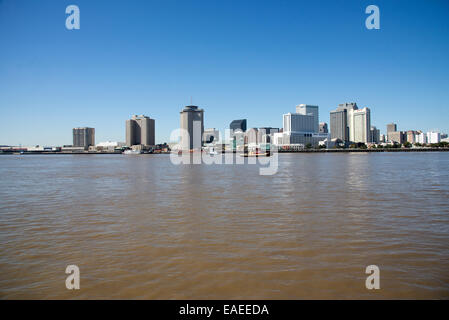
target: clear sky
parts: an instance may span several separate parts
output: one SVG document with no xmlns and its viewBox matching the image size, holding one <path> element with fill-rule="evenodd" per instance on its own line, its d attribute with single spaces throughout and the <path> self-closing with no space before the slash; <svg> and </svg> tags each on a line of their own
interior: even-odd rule
<svg viewBox="0 0 449 320">
<path fill-rule="evenodd" d="M 449 1 L 353 0 L 310 1 L 210 0 L 206 1 L 134 0 L 123 1 L 77 0 L 0 0 L 0 145 L 59 145 L 72 143 L 72 127 L 89 126 L 96 128 L 96 141 L 125 141 L 125 120 L 134 114 L 144 114 L 156 119 L 156 142 L 168 141 L 171 130 L 179 127 L 179 111 L 193 99 L 193 103 L 205 109 L 205 127 L 226 128 L 233 119 L 248 118 L 248 127 L 282 127 L 282 114 L 294 111 L 297 104 L 303 103 L 320 105 L 320 121 L 329 122 L 329 112 L 344 102 L 356 102 L 360 107 L 370 107 L 372 123 L 385 132 L 385 124 L 397 121 L 399 130 L 415 129 L 449 131 Z M 380 9 L 380 30 L 366 30 L 365 25 L 365 7 L 375 3 Z M 67 30 L 65 7 L 74 3 L 80 7 L 81 30 Z"/>
</svg>

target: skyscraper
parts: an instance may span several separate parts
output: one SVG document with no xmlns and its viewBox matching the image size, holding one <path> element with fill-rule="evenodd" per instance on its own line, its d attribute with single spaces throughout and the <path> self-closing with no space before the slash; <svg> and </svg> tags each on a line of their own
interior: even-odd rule
<svg viewBox="0 0 449 320">
<path fill-rule="evenodd" d="M 94 128 L 84 127 L 81 127 L 77 128 L 73 128 L 73 146 L 76 147 L 82 147 L 87 148 L 90 146 L 94 146 L 95 144 L 95 130 Z"/>
<path fill-rule="evenodd" d="M 350 141 L 356 143 L 360 142 L 362 143 L 366 143 L 370 142 L 370 131 L 371 127 L 370 114 L 370 109 L 366 107 L 359 110 L 353 110 L 350 114 L 351 119 L 349 127 L 350 135 Z"/>
<path fill-rule="evenodd" d="M 358 110 L 358 107 L 356 103 L 343 103 L 338 106 L 336 110 L 330 112 L 330 122 L 331 138 L 333 139 L 337 138 L 345 142 L 351 142 L 351 135 L 350 130 L 353 126 L 353 117 L 352 115 L 355 110 Z"/>
<path fill-rule="evenodd" d="M 204 110 L 199 108 L 196 106 L 191 105 L 185 107 L 180 113 L 181 142 L 181 149 L 184 150 L 201 149 L 202 145 L 202 140 L 204 129 Z"/>
<path fill-rule="evenodd" d="M 340 107 L 335 110 L 330 112 L 330 124 L 331 138 L 334 139 L 339 139 L 345 142 L 349 142 L 349 130 L 347 120 L 347 109 L 341 108 Z"/>
<path fill-rule="evenodd" d="M 135 145 L 148 146 L 155 146 L 155 120 L 143 115 L 135 115 L 130 119 L 126 121 L 126 144 L 129 148 Z"/>
<path fill-rule="evenodd" d="M 370 133 L 370 141 L 368 142 L 375 143 L 379 143 L 380 141 L 380 130 L 375 127 L 376 126 L 371 126 Z"/>
<path fill-rule="evenodd" d="M 389 123 L 391 124 L 387 124 L 386 129 L 387 127 L 387 141 L 390 141 L 391 140 L 389 136 L 389 133 L 392 132 L 396 132 L 397 130 L 397 125 L 394 123 Z"/>
<path fill-rule="evenodd" d="M 231 135 L 234 131 L 238 130 L 242 130 L 240 131 L 245 132 L 247 128 L 247 120 L 245 119 L 241 119 L 239 120 L 233 120 L 230 125 L 230 127 Z"/>
<path fill-rule="evenodd" d="M 301 104 L 297 106 L 296 107 L 296 113 L 304 115 L 313 115 L 314 131 L 315 132 L 319 132 L 319 113 L 318 111 L 319 107 L 314 105 Z"/>
<path fill-rule="evenodd" d="M 359 110 L 356 103 L 343 103 L 335 110 L 330 112 L 330 118 L 331 138 L 333 139 L 338 138 L 347 143 L 352 142 L 361 142 L 366 143 L 370 141 L 370 129 L 371 125 L 370 116 L 370 109 L 365 107 L 365 108 Z"/>
</svg>

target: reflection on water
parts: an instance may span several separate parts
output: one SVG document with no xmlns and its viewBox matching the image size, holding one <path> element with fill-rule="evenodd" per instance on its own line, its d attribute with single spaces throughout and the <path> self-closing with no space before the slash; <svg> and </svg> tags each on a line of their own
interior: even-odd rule
<svg viewBox="0 0 449 320">
<path fill-rule="evenodd" d="M 449 153 L 385 153 L 381 154 L 281 154 L 279 172 L 272 176 L 260 176 L 258 165 L 172 165 L 167 155 L 124 156 L 120 155 L 64 156 L 0 156 L 0 298 L 116 298 L 159 299 L 169 298 L 220 299 L 259 298 L 263 299 L 338 298 L 449 298 Z M 81 291 L 68 291 L 65 287 L 65 266 L 77 264 L 81 271 Z M 365 266 L 377 264 L 381 271 L 381 290 L 369 292 L 365 287 Z"/>
</svg>

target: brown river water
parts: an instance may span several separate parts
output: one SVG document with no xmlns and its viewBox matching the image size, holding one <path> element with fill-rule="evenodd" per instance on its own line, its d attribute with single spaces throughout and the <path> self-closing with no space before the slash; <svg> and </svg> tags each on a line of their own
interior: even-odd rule
<svg viewBox="0 0 449 320">
<path fill-rule="evenodd" d="M 267 176 L 259 175 L 259 165 L 173 165 L 167 155 L 0 155 L 0 299 L 332 299 L 449 298 L 449 152 L 424 153 L 324 154 L 280 154 L 278 174 Z M 80 268 L 80 290 L 68 290 L 65 286 L 65 267 L 72 263 Z M 380 290 L 367 290 L 365 268 L 373 264 L 380 268 Z"/>
</svg>

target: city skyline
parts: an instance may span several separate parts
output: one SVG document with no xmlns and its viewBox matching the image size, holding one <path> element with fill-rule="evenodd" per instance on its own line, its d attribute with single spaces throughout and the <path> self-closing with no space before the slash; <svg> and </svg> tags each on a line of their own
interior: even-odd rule
<svg viewBox="0 0 449 320">
<path fill-rule="evenodd" d="M 386 123 L 398 122 L 398 130 L 449 131 L 449 114 L 444 111 L 449 101 L 448 84 L 449 64 L 447 60 L 449 25 L 444 13 L 449 7 L 446 2 L 417 3 L 406 1 L 377 1 L 382 19 L 380 30 L 367 30 L 364 25 L 367 2 L 338 4 L 328 0 L 320 4 L 288 2 L 282 7 L 273 2 L 253 6 L 246 2 L 131 2 L 124 4 L 80 0 L 76 2 L 81 12 L 81 29 L 68 31 L 65 27 L 65 8 L 69 2 L 39 1 L 7 1 L 0 2 L 0 35 L 4 44 L 0 56 L 0 144 L 17 145 L 65 145 L 72 140 L 70 128 L 83 126 L 96 128 L 96 141 L 126 141 L 122 122 L 133 114 L 147 114 L 157 121 L 156 143 L 168 142 L 171 130 L 179 126 L 179 119 L 174 115 L 193 98 L 192 103 L 207 110 L 206 126 L 222 130 L 234 119 L 248 119 L 248 127 L 282 127 L 282 119 L 279 115 L 288 111 L 299 102 L 320 105 L 320 120 L 329 124 L 329 112 L 345 101 L 354 101 L 372 110 L 371 122 L 385 134 Z M 188 25 L 178 16 L 180 12 L 190 17 Z"/>
</svg>

